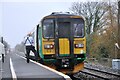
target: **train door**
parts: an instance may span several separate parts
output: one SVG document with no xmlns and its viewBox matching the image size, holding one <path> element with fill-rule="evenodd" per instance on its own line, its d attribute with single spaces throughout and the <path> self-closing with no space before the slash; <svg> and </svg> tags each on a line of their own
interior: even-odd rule
<svg viewBox="0 0 120 80">
<path fill-rule="evenodd" d="M 59 47 L 59 55 L 62 56 L 68 56 L 70 53 L 70 46 L 69 48 L 70 44 L 69 45 L 70 41 L 70 22 L 58 22 L 58 33 Z"/>
<path fill-rule="evenodd" d="M 73 31 L 72 33 L 72 28 L 70 19 L 58 19 L 57 22 L 57 24 L 55 28 L 55 34 L 56 32 L 55 37 L 56 51 L 56 53 L 60 56 L 58 57 L 63 56 L 71 56 L 72 53 L 73 55 L 73 47 L 72 49 L 73 45 L 73 33 L 72 35 Z"/>
<path fill-rule="evenodd" d="M 73 58 L 72 60 L 73 54 L 73 37 L 72 32 L 73 34 L 72 29 L 71 23 L 70 19 L 61 19 L 57 20 L 57 23 L 55 29 L 55 42 L 56 46 L 55 44 L 56 48 L 56 51 L 58 62 L 59 63 L 58 66 L 64 68 L 62 67 L 66 68 L 64 67 L 68 68 L 69 66 L 70 69 L 73 68 L 72 62 Z"/>
</svg>

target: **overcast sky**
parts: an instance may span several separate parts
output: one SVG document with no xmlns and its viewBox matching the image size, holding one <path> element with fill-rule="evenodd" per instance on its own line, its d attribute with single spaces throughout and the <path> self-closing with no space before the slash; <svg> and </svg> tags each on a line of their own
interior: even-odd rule
<svg viewBox="0 0 120 80">
<path fill-rule="evenodd" d="M 6 41 L 10 44 L 11 47 L 13 47 L 17 44 L 18 44 L 22 41 L 24 36 L 36 26 L 44 16 L 51 14 L 53 12 L 69 12 L 69 8 L 71 7 L 72 2 L 85 1 L 89 1 L 87 0 L 0 0 L 0 35 L 2 35 Z M 94 1 L 96 0 L 91 0 Z"/>
</svg>

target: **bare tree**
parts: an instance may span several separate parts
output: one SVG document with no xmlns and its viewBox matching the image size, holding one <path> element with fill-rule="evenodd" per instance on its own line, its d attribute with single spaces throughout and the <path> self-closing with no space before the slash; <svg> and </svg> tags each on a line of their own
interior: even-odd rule
<svg viewBox="0 0 120 80">
<path fill-rule="evenodd" d="M 103 19 L 104 14 L 108 12 L 108 9 L 104 7 L 109 5 L 105 2 L 88 2 L 84 3 L 78 2 L 74 2 L 72 5 L 72 7 L 70 9 L 73 13 L 79 15 L 83 15 L 85 18 L 86 22 L 87 26 L 86 24 L 87 34 L 89 34 L 96 31 L 100 28 L 104 26 L 106 23 Z"/>
</svg>

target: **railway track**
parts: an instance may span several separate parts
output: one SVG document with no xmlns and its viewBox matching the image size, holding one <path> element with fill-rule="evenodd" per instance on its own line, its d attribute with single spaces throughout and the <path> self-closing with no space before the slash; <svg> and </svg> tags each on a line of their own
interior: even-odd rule
<svg viewBox="0 0 120 80">
<path fill-rule="evenodd" d="M 120 74 L 116 74 L 111 72 L 104 71 L 96 69 L 88 68 L 89 67 L 84 67 L 84 69 L 86 69 L 96 71 L 106 74 L 107 74 L 118 77 L 120 78 Z"/>
<path fill-rule="evenodd" d="M 103 71 L 99 70 L 86 67 L 83 68 L 85 69 L 81 71 L 75 75 L 73 76 L 79 79 L 84 79 L 82 80 L 89 78 L 94 79 L 92 78 L 96 79 L 109 80 L 120 80 L 120 75 L 118 74 L 113 73 L 105 71 Z"/>
</svg>

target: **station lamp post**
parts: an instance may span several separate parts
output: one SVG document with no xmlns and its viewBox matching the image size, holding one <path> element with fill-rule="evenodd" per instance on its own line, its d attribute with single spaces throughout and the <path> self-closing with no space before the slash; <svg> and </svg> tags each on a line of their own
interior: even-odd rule
<svg viewBox="0 0 120 80">
<path fill-rule="evenodd" d="M 118 2 L 118 44 L 120 48 L 120 0 Z M 118 54 L 117 56 L 120 60 L 120 49 L 118 49 Z"/>
</svg>

